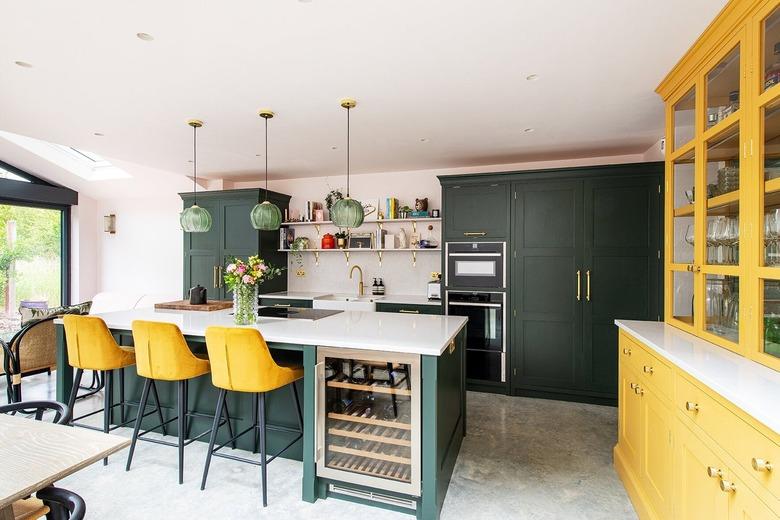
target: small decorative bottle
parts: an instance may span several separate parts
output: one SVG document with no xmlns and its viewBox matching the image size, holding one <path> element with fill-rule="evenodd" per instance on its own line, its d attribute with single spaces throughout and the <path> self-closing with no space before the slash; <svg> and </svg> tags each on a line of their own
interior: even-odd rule
<svg viewBox="0 0 780 520">
<path fill-rule="evenodd" d="M 383 279 L 381 278 L 379 278 L 378 289 L 379 292 L 377 293 L 380 295 L 385 295 L 385 286 L 383 283 Z"/>
<path fill-rule="evenodd" d="M 372 291 L 372 295 L 379 295 L 379 286 L 376 278 L 373 278 Z"/>
</svg>

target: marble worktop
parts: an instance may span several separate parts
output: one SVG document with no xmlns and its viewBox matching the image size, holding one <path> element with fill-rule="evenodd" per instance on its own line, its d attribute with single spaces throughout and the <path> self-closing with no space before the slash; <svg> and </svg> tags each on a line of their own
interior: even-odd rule
<svg viewBox="0 0 780 520">
<path fill-rule="evenodd" d="M 775 432 L 780 434 L 780 373 L 719 346 L 661 322 L 622 320 L 616 320 L 616 325 L 665 359 L 676 365 Z"/>
<path fill-rule="evenodd" d="M 319 320 L 260 318 L 252 327 L 257 328 L 268 342 L 273 342 L 348 348 L 439 356 L 466 324 L 467 319 L 459 316 L 419 315 L 354 311 L 345 311 Z M 163 310 L 151 308 L 134 309 L 96 314 L 112 329 L 131 330 L 134 319 L 175 323 L 185 335 L 204 336 L 207 326 L 234 326 L 232 309 L 211 312 L 197 311 Z M 55 323 L 62 323 L 59 318 Z"/>
<path fill-rule="evenodd" d="M 442 304 L 441 300 L 429 300 L 425 295 L 390 295 L 376 296 L 367 294 L 364 296 L 374 298 L 377 303 L 385 303 L 415 305 L 434 305 L 439 306 Z M 285 299 L 312 300 L 329 296 L 342 296 L 338 293 L 318 292 L 285 291 L 281 292 L 269 293 L 258 295 L 261 297 Z"/>
</svg>

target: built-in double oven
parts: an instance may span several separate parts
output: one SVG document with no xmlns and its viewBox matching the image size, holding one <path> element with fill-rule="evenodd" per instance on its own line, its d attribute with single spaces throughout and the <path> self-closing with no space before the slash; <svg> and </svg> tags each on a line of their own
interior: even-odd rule
<svg viewBox="0 0 780 520">
<path fill-rule="evenodd" d="M 466 348 L 466 376 L 471 382 L 506 383 L 507 339 L 506 316 L 506 242 L 451 242 L 446 245 L 446 311 L 448 315 L 464 316 L 468 318 Z"/>
</svg>

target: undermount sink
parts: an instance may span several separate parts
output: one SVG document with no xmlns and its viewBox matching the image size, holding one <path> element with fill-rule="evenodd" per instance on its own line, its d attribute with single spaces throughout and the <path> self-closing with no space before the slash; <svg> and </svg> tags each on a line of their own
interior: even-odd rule
<svg viewBox="0 0 780 520">
<path fill-rule="evenodd" d="M 381 299 L 381 296 L 334 295 L 328 295 L 313 300 L 313 308 L 318 309 L 332 309 L 348 311 L 375 311 L 376 306 L 375 302 Z"/>
</svg>

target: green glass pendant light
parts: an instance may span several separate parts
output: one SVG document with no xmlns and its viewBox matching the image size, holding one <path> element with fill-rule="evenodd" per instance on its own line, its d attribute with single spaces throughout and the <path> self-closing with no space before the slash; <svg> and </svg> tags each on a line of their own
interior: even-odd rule
<svg viewBox="0 0 780 520">
<path fill-rule="evenodd" d="M 263 110 L 259 111 L 259 116 L 263 118 L 265 122 L 265 197 L 263 202 L 255 205 L 250 214 L 250 219 L 253 227 L 258 230 L 271 231 L 279 229 L 282 219 L 282 215 L 278 206 L 268 201 L 268 120 L 275 116 L 271 110 Z"/>
<path fill-rule="evenodd" d="M 347 110 L 347 174 L 346 197 L 337 201 L 331 208 L 331 219 L 334 225 L 340 228 L 356 228 L 363 224 L 364 218 L 364 210 L 362 204 L 357 200 L 350 198 L 349 185 L 350 163 L 350 110 L 356 106 L 356 102 L 354 99 L 346 98 L 341 100 L 341 106 Z"/>
<path fill-rule="evenodd" d="M 212 218 L 209 212 L 204 208 L 197 206 L 197 129 L 203 126 L 203 122 L 197 119 L 187 120 L 187 124 L 193 128 L 193 180 L 194 202 L 192 206 L 184 210 L 180 215 L 180 223 L 183 231 L 192 233 L 203 232 L 207 232 L 211 229 L 212 223 Z"/>
</svg>

